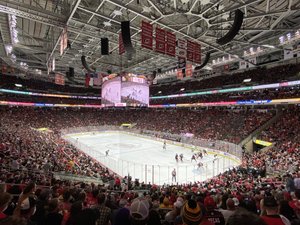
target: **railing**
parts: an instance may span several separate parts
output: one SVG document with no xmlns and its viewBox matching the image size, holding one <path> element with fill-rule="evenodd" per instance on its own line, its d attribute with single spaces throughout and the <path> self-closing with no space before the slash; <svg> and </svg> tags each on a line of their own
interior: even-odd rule
<svg viewBox="0 0 300 225">
<path fill-rule="evenodd" d="M 54 179 L 55 178 L 61 180 L 66 180 L 76 182 L 93 183 L 99 185 L 97 184 L 103 185 L 103 182 L 101 178 L 96 178 L 92 177 L 82 176 L 77 175 L 64 172 L 53 172 Z"/>
<path fill-rule="evenodd" d="M 204 181 L 240 164 L 242 156 L 242 148 L 235 144 L 222 141 L 216 141 L 192 138 L 189 138 L 183 135 L 176 135 L 167 133 L 152 131 L 133 129 L 126 129 L 114 126 L 104 126 L 102 127 L 80 127 L 64 130 L 62 130 L 63 138 L 70 142 L 85 153 L 101 163 L 103 165 L 122 177 L 130 175 L 133 179 L 138 178 L 140 182 L 160 184 L 181 183 L 186 183 Z M 193 164 L 187 164 L 183 165 L 179 163 L 160 165 L 151 165 L 144 163 L 136 162 L 119 158 L 115 156 L 106 156 L 104 152 L 98 151 L 82 143 L 75 138 L 72 137 L 72 134 L 76 133 L 85 134 L 83 133 L 91 134 L 99 132 L 121 132 L 139 137 L 155 139 L 157 141 L 162 141 L 167 140 L 167 143 L 191 149 L 193 151 L 197 152 L 201 150 L 206 150 L 208 154 L 216 156 L 212 158 L 212 160 L 205 162 L 202 167 L 198 168 Z M 175 167 L 176 171 L 176 183 L 172 178 L 172 172 Z"/>
</svg>

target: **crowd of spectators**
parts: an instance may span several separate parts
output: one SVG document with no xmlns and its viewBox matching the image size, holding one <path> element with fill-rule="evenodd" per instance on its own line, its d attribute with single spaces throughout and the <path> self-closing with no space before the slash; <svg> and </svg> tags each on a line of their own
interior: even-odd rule
<svg viewBox="0 0 300 225">
<path fill-rule="evenodd" d="M 289 110 L 285 110 L 282 114 L 279 119 L 268 128 L 261 133 L 258 138 L 273 143 L 274 146 L 266 152 L 263 153 L 265 158 L 270 162 L 270 166 L 275 170 L 286 171 L 290 171 L 294 168 L 299 166 L 300 146 L 300 136 L 299 132 L 300 122 L 300 111 L 298 107 L 296 107 Z"/>
<path fill-rule="evenodd" d="M 300 89 L 299 85 L 294 87 L 287 87 L 278 89 L 274 89 L 256 90 L 244 92 L 224 93 L 219 93 L 202 95 L 187 97 L 172 98 L 156 99 L 150 99 L 150 105 L 161 104 L 168 104 L 191 103 L 196 103 L 228 101 L 254 100 L 265 100 L 274 99 L 291 98 L 295 98 L 300 97 Z M 6 94 L 0 95 L 0 100 L 6 101 L 23 102 L 47 103 L 58 104 L 83 104 L 81 105 L 90 104 L 94 104 L 98 105 L 101 104 L 101 99 L 90 99 L 64 98 L 48 97 L 30 96 L 26 95 Z"/>
<path fill-rule="evenodd" d="M 300 86 L 294 87 L 289 87 L 277 89 L 273 89 L 257 90 L 243 92 L 225 93 L 219 93 L 206 95 L 202 95 L 187 97 L 172 98 L 154 99 L 150 99 L 150 105 L 161 104 L 169 104 L 192 103 L 197 103 L 202 102 L 200 103 L 211 102 L 232 101 L 255 100 L 270 100 L 274 99 L 295 98 L 300 97 Z"/>
<path fill-rule="evenodd" d="M 230 225 L 251 224 L 271 225 L 276 224 L 299 224 L 300 213 L 300 175 L 297 168 L 287 176 L 267 177 L 265 169 L 270 160 L 278 160 L 282 155 L 276 154 L 269 158 L 260 153 L 252 155 L 244 154 L 242 166 L 227 171 L 206 181 L 187 184 L 165 185 L 161 186 L 132 182 L 126 177 L 120 179 L 92 159 L 61 139 L 59 130 L 69 127 L 78 127 L 94 125 L 119 125 L 124 122 L 137 123 L 138 128 L 176 133 L 191 132 L 202 138 L 227 140 L 237 142 L 272 117 L 272 113 L 253 110 L 222 110 L 218 109 L 200 110 L 190 110 L 116 109 L 105 110 L 83 109 L 51 109 L 2 107 L 0 111 L 0 154 L 1 182 L 7 185 L 0 185 L 0 224 L 57 225 L 116 225 L 122 224 L 143 225 L 161 224 L 172 225 L 199 225 L 226 224 Z M 115 181 L 108 186 L 58 180 L 54 179 L 48 172 L 64 170 L 75 173 Z M 291 129 L 298 136 L 297 108 L 289 111 L 289 115 L 278 121 L 290 120 L 284 125 L 287 131 L 283 133 L 282 141 L 288 141 Z M 282 144 L 282 152 L 292 153 Z M 36 129 L 48 128 L 50 132 L 41 132 Z M 300 156 L 296 155 L 292 160 L 298 160 Z M 295 136 L 293 142 L 299 143 Z M 299 149 L 296 145 L 294 153 Z"/>
<path fill-rule="evenodd" d="M 232 74 L 224 74 L 220 76 L 214 77 L 209 78 L 198 81 L 193 80 L 179 83 L 169 84 L 154 85 L 150 90 L 151 96 L 161 95 L 176 94 L 181 93 L 181 89 L 184 88 L 186 92 L 192 92 L 205 89 L 220 88 L 227 86 L 236 87 L 244 86 L 247 85 L 242 82 L 246 79 L 251 79 L 251 83 L 246 83 L 248 84 L 259 84 L 276 83 L 280 82 L 285 81 L 297 75 L 300 68 L 300 63 L 295 65 L 284 65 L 273 67 L 268 69 L 264 68 L 259 68 L 241 72 Z"/>
</svg>

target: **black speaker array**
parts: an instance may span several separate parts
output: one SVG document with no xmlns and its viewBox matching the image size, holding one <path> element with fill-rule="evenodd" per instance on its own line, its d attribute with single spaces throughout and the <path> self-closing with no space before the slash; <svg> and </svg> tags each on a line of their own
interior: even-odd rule
<svg viewBox="0 0 300 225">
<path fill-rule="evenodd" d="M 195 66 L 195 71 L 202 69 L 205 65 L 206 67 L 206 65 L 208 62 L 210 58 L 210 54 L 209 51 L 206 55 L 205 59 L 201 65 L 196 67 Z"/>
<path fill-rule="evenodd" d="M 108 38 L 101 38 L 101 55 L 109 55 L 109 42 Z"/>
<path fill-rule="evenodd" d="M 232 26 L 228 32 L 222 37 L 216 40 L 216 43 L 220 45 L 224 45 L 228 43 L 233 40 L 233 39 L 238 33 L 242 25 L 244 16 L 243 12 L 241 10 L 237 9 L 235 12 L 235 16 L 233 25 Z"/>
<path fill-rule="evenodd" d="M 66 71 L 66 76 L 69 80 L 73 80 L 74 78 L 74 68 L 73 67 L 69 67 L 69 71 Z"/>
<path fill-rule="evenodd" d="M 89 72 L 94 72 L 89 66 L 86 61 L 85 56 L 81 56 L 81 61 L 84 68 Z"/>
<path fill-rule="evenodd" d="M 69 77 L 72 77 L 70 78 L 74 77 L 74 68 L 73 67 L 69 67 Z"/>
<path fill-rule="evenodd" d="M 127 52 L 129 60 L 130 58 L 131 60 L 132 56 L 133 52 L 134 54 L 134 49 L 131 41 L 130 26 L 130 21 L 122 21 L 121 24 L 121 34 L 124 47 L 126 52 Z"/>
</svg>

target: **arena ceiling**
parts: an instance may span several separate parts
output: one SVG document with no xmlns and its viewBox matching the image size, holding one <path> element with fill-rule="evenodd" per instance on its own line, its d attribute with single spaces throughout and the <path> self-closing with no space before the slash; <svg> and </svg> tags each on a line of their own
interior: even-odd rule
<svg viewBox="0 0 300 225">
<path fill-rule="evenodd" d="M 116 71 L 125 70 L 142 73 L 150 73 L 158 68 L 165 68 L 175 66 L 177 62 L 176 58 L 154 52 L 141 47 L 140 40 L 140 25 L 143 20 L 175 33 L 177 38 L 189 39 L 200 43 L 202 47 L 202 59 L 208 51 L 212 53 L 212 58 L 221 57 L 225 54 L 232 54 L 242 58 L 244 50 L 252 46 L 269 45 L 278 46 L 278 38 L 282 35 L 300 28 L 300 0 L 294 0 L 171 0 L 18 0 L 0 0 L 0 40 L 1 44 L 0 53 L 1 58 L 9 64 L 13 64 L 10 56 L 5 50 L 5 46 L 12 44 L 12 36 L 9 24 L 9 15 L 16 15 L 17 19 L 16 28 L 18 32 L 18 42 L 13 45 L 12 53 L 16 56 L 16 61 L 18 65 L 22 62 L 27 64 L 29 69 L 40 69 L 44 75 L 47 70 L 47 63 L 53 55 L 56 60 L 56 71 L 67 71 L 69 66 L 74 67 L 77 75 L 82 74 L 82 66 L 80 58 L 83 54 L 87 56 L 87 62 L 92 66 L 103 71 L 109 70 Z M 125 20 L 131 20 L 131 36 L 136 53 L 131 61 L 127 60 L 126 53 L 121 57 L 118 53 L 118 35 L 120 31 L 120 23 Z M 216 44 L 216 39 L 222 37 L 229 29 L 233 22 L 233 13 L 237 9 L 241 9 L 244 13 L 244 21 L 240 32 L 229 44 L 222 46 Z M 71 48 L 66 50 L 61 57 L 59 53 L 59 38 L 65 25 L 68 29 L 68 37 L 71 43 Z M 100 37 L 105 37 L 109 38 L 110 55 L 101 57 L 100 46 Z"/>
</svg>

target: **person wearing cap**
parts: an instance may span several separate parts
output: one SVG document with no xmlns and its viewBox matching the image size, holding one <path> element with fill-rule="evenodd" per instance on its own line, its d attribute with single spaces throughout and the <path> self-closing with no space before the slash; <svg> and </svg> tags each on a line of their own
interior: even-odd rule
<svg viewBox="0 0 300 225">
<path fill-rule="evenodd" d="M 263 199 L 263 208 L 265 209 L 266 213 L 267 214 L 260 217 L 265 221 L 265 223 L 268 225 L 290 225 L 290 221 L 285 217 L 284 216 L 279 214 L 279 207 L 278 203 L 274 197 L 272 196 L 268 196 Z"/>
<path fill-rule="evenodd" d="M 134 199 L 130 207 L 130 220 L 132 225 L 146 225 L 148 220 L 150 204 L 149 203 L 146 199 L 142 197 L 139 197 Z"/>
<path fill-rule="evenodd" d="M 235 212 L 236 208 L 235 204 L 232 198 L 228 198 L 226 201 L 226 208 L 225 210 L 223 209 L 218 210 L 223 214 L 225 221 L 226 224 L 228 219 L 228 218 Z"/>
<path fill-rule="evenodd" d="M 207 196 L 204 200 L 204 206 L 206 210 L 204 217 L 213 224 L 216 225 L 225 225 L 225 219 L 222 213 L 221 212 L 216 210 L 216 203 L 213 197 L 211 196 Z"/>
<path fill-rule="evenodd" d="M 178 200 L 174 203 L 173 207 L 174 206 L 173 210 L 168 212 L 165 216 L 165 220 L 170 223 L 173 223 L 175 221 L 176 217 L 180 215 L 181 209 L 183 205 L 183 202 L 179 200 Z"/>
<path fill-rule="evenodd" d="M 203 214 L 201 209 L 200 207 L 195 200 L 191 199 L 187 200 L 183 206 L 182 205 L 181 216 L 182 224 L 185 225 L 199 225 L 201 222 L 203 218 Z"/>
</svg>

